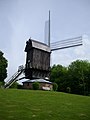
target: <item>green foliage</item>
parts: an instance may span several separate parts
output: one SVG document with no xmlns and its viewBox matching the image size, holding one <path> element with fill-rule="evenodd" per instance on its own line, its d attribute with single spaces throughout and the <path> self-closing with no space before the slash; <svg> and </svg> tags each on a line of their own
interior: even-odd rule
<svg viewBox="0 0 90 120">
<path fill-rule="evenodd" d="M 64 92 L 68 92 L 76 94 L 87 95 L 89 95 L 90 93 L 90 62 L 89 62 L 85 60 L 77 60 L 73 62 L 67 67 L 63 67 L 62 65 L 54 65 L 51 69 L 51 79 L 49 79 L 53 82 L 57 83 L 58 85 L 58 91 Z"/>
<path fill-rule="evenodd" d="M 18 88 L 18 83 L 16 82 L 14 83 L 9 87 L 12 88 Z"/>
<path fill-rule="evenodd" d="M 37 82 L 35 82 L 31 85 L 33 86 L 33 90 L 39 90 L 39 83 Z"/>
<path fill-rule="evenodd" d="M 71 88 L 69 87 L 67 87 L 66 91 L 68 92 L 66 93 L 71 93 Z"/>
<path fill-rule="evenodd" d="M 68 70 L 68 74 L 70 82 L 70 86 L 72 93 L 80 94 L 87 95 L 85 94 L 89 94 L 90 90 L 89 87 L 90 89 L 90 63 L 87 61 L 77 60 L 73 62 L 69 65 Z"/>
<path fill-rule="evenodd" d="M 0 81 L 3 81 L 4 83 L 4 80 L 7 76 L 7 69 L 6 69 L 8 64 L 6 59 L 3 55 L 3 53 L 4 52 L 0 51 Z"/>
<path fill-rule="evenodd" d="M 59 92 L 43 91 L 26 90 L 10 89 L 4 90 L 6 89 L 0 89 L 0 120 L 90 120 L 90 97 L 77 95 L 67 94 Z"/>
<path fill-rule="evenodd" d="M 56 91 L 57 91 L 58 87 L 57 83 L 53 83 L 53 90 Z"/>
<path fill-rule="evenodd" d="M 0 81 L 0 89 L 3 85 L 3 82 Z"/>
<path fill-rule="evenodd" d="M 23 86 L 22 85 L 18 84 L 17 88 L 19 89 L 23 89 Z"/>
<path fill-rule="evenodd" d="M 50 78 L 52 82 L 58 83 L 60 80 L 64 80 L 67 70 L 66 67 L 61 66 L 63 65 L 54 65 L 51 69 L 51 74 Z"/>
<path fill-rule="evenodd" d="M 62 66 L 63 65 L 55 65 L 51 68 L 51 72 L 50 81 L 53 82 L 54 82 L 58 84 L 58 91 L 60 91 L 64 92 L 67 86 L 66 87 L 67 77 L 67 68 Z"/>
<path fill-rule="evenodd" d="M 17 89 L 23 89 L 23 86 L 16 82 L 14 83 L 10 86 L 10 88 Z"/>
</svg>

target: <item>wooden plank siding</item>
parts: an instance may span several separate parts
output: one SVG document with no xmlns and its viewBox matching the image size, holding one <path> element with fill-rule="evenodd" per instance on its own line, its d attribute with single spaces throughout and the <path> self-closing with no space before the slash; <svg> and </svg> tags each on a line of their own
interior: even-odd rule
<svg viewBox="0 0 90 120">
<path fill-rule="evenodd" d="M 49 70 L 50 68 L 50 54 L 47 52 L 37 49 L 33 49 L 33 54 L 32 67 L 36 69 L 45 70 Z"/>
<path fill-rule="evenodd" d="M 36 41 L 30 40 L 26 43 L 25 53 L 26 51 L 26 61 L 25 74 L 26 78 L 32 79 L 35 78 L 42 78 L 49 77 L 50 75 L 50 52 L 51 54 L 50 48 L 46 45 L 42 43 Z M 40 49 L 39 47 L 40 44 Z"/>
</svg>

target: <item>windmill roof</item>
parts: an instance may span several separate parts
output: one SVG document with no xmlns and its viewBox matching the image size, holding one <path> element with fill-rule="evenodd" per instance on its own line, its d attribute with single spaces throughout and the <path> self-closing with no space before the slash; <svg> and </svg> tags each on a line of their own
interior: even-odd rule
<svg viewBox="0 0 90 120">
<path fill-rule="evenodd" d="M 25 83 L 31 83 L 36 82 L 43 83 L 47 83 L 51 84 L 53 83 L 44 79 L 32 79 L 34 80 L 29 80 L 22 82 Z"/>
<path fill-rule="evenodd" d="M 44 43 L 34 40 L 30 39 L 27 41 L 27 43 L 29 46 L 29 47 L 28 49 L 26 45 L 25 51 L 28 51 L 26 50 L 31 48 L 31 47 L 39 49 L 44 51 L 51 52 L 50 47 Z"/>
</svg>

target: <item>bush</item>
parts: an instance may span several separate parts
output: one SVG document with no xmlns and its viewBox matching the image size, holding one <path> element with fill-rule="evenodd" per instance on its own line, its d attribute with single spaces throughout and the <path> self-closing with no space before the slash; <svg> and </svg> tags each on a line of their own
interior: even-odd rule
<svg viewBox="0 0 90 120">
<path fill-rule="evenodd" d="M 69 87 L 67 87 L 66 90 L 67 93 L 71 93 L 71 88 Z"/>
<path fill-rule="evenodd" d="M 58 88 L 58 87 L 57 83 L 53 83 L 53 89 L 55 92 Z"/>
<path fill-rule="evenodd" d="M 14 88 L 17 89 L 18 85 L 18 83 L 16 82 L 14 83 L 10 86 L 10 88 Z"/>
<path fill-rule="evenodd" d="M 0 89 L 4 84 L 4 83 L 0 81 Z"/>
<path fill-rule="evenodd" d="M 23 85 L 17 85 L 18 90 L 19 89 L 23 89 Z"/>
<path fill-rule="evenodd" d="M 33 86 L 33 90 L 38 90 L 39 88 L 39 83 L 37 82 L 35 82 L 31 85 Z"/>
</svg>

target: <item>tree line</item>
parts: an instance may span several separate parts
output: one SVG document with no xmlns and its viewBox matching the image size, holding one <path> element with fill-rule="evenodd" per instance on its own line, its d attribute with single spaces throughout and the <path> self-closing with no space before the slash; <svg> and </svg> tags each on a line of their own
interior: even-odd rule
<svg viewBox="0 0 90 120">
<path fill-rule="evenodd" d="M 8 62 L 6 58 L 5 59 L 4 54 L 1 50 L 0 52 L 0 84 L 3 84 L 4 82 L 4 80 L 7 76 L 7 70 Z"/>
<path fill-rule="evenodd" d="M 61 65 L 53 65 L 51 68 L 51 70 L 50 81 L 56 83 L 58 86 L 57 91 L 64 92 L 72 93 L 73 94 L 88 95 L 90 94 L 90 62 L 86 60 L 77 60 L 73 62 L 67 67 L 65 67 Z"/>
</svg>

